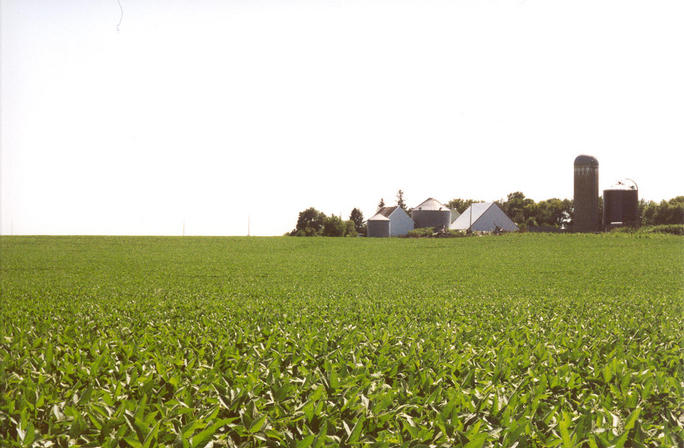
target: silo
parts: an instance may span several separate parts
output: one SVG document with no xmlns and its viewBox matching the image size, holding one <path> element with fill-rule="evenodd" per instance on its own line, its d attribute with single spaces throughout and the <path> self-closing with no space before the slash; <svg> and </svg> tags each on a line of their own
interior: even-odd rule
<svg viewBox="0 0 684 448">
<path fill-rule="evenodd" d="M 390 219 L 386 217 L 381 213 L 378 213 L 372 217 L 368 219 L 367 224 L 367 237 L 390 237 Z"/>
<path fill-rule="evenodd" d="M 640 223 L 640 218 L 638 202 L 638 188 L 635 182 L 628 179 L 618 181 L 615 185 L 608 188 L 603 191 L 603 222 L 604 228 L 608 229 L 620 226 L 639 227 Z"/>
<path fill-rule="evenodd" d="M 448 228 L 451 223 L 451 211 L 449 207 L 432 198 L 429 198 L 411 210 L 411 216 L 414 221 L 414 228 L 419 228 L 430 227 L 438 229 Z"/>
<path fill-rule="evenodd" d="M 586 155 L 578 155 L 574 162 L 574 211 L 573 230 L 576 232 L 594 232 L 600 230 L 599 202 L 598 183 L 598 171 L 599 165 L 597 159 L 592 156 Z"/>
</svg>

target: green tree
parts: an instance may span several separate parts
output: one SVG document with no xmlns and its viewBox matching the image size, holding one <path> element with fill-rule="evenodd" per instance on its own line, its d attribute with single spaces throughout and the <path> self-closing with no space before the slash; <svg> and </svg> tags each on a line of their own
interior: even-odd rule
<svg viewBox="0 0 684 448">
<path fill-rule="evenodd" d="M 663 200 L 655 207 L 655 211 L 653 219 L 653 225 L 678 224 L 684 224 L 684 196 L 678 196 L 667 201 Z"/>
<path fill-rule="evenodd" d="M 344 221 L 340 217 L 333 214 L 331 216 L 324 219 L 322 234 L 323 236 L 336 237 L 340 237 L 345 235 L 346 225 Z"/>
<path fill-rule="evenodd" d="M 399 188 L 397 195 L 397 206 L 398 206 L 405 211 L 408 211 L 407 208 L 406 204 L 404 200 L 404 192 L 400 189 Z"/>
<path fill-rule="evenodd" d="M 363 213 L 357 208 L 355 208 L 351 211 L 349 219 L 353 222 L 355 230 L 359 234 L 365 234 L 365 227 Z"/>
<path fill-rule="evenodd" d="M 482 202 L 477 200 L 456 198 L 449 201 L 447 205 L 450 209 L 458 211 L 459 213 L 463 213 L 470 205 L 477 202 Z"/>
<path fill-rule="evenodd" d="M 294 236 L 314 236 L 321 235 L 326 218 L 326 215 L 312 207 L 311 207 L 299 213 L 296 227 L 290 234 Z"/>
<path fill-rule="evenodd" d="M 346 220 L 348 221 L 344 221 L 345 228 L 344 235 L 345 236 L 355 237 L 360 233 L 356 230 L 355 223 L 351 220 Z"/>
<path fill-rule="evenodd" d="M 536 212 L 536 204 L 532 199 L 528 198 L 521 192 L 515 192 L 507 195 L 507 200 L 501 203 L 500 205 L 503 211 L 518 225 L 527 225 L 528 221 L 531 222 L 528 218 L 535 218 Z"/>
<path fill-rule="evenodd" d="M 565 225 L 569 222 L 571 215 L 572 202 L 567 199 L 563 200 L 556 198 L 552 198 L 542 201 L 541 201 L 536 204 L 534 218 L 538 225 L 561 227 Z"/>
</svg>

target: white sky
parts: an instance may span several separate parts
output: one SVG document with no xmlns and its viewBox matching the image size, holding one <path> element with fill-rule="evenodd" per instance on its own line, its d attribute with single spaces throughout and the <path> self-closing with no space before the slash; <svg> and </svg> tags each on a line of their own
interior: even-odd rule
<svg viewBox="0 0 684 448">
<path fill-rule="evenodd" d="M 576 154 L 593 154 L 600 161 L 600 189 L 624 176 L 637 180 L 642 198 L 660 200 L 684 194 L 684 3 L 680 1 L 423 1 L 122 1 L 124 16 L 117 33 L 120 11 L 116 0 L 47 1 L 0 0 L 1 28 L 1 176 L 0 231 L 5 234 L 181 234 L 184 222 L 186 234 L 245 235 L 249 215 L 253 235 L 277 235 L 293 229 L 299 211 L 311 206 L 346 217 L 355 205 L 371 217 L 381 196 L 391 205 L 400 187 L 411 207 L 432 196 L 445 202 L 455 197 L 497 200 L 518 189 L 536 200 L 572 197 L 572 164 Z"/>
</svg>

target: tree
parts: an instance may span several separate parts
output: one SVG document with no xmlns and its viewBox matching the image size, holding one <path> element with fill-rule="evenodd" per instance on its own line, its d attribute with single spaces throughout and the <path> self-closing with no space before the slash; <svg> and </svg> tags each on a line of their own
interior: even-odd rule
<svg viewBox="0 0 684 448">
<path fill-rule="evenodd" d="M 538 202 L 536 205 L 534 218 L 538 225 L 558 227 L 562 227 L 569 222 L 571 215 L 572 202 L 568 199 L 562 200 L 556 198 L 552 198 L 547 200 Z"/>
<path fill-rule="evenodd" d="M 534 218 L 536 213 L 536 204 L 532 199 L 526 198 L 522 192 L 515 192 L 507 195 L 507 200 L 500 204 L 503 211 L 518 225 L 526 225 L 530 218 Z"/>
<path fill-rule="evenodd" d="M 290 234 L 294 236 L 312 236 L 321 235 L 326 218 L 324 213 L 319 211 L 312 207 L 311 207 L 299 213 L 296 227 Z"/>
<path fill-rule="evenodd" d="M 397 195 L 397 206 L 398 206 L 405 211 L 409 211 L 407 209 L 407 207 L 403 197 L 404 193 L 401 189 L 399 189 Z"/>
<path fill-rule="evenodd" d="M 378 205 L 378 209 L 380 209 L 384 207 L 385 207 L 384 197 L 383 199 L 382 197 Z"/>
<path fill-rule="evenodd" d="M 336 237 L 340 237 L 345 235 L 346 226 L 341 218 L 333 214 L 333 215 L 324 219 L 322 234 L 323 236 Z"/>
<path fill-rule="evenodd" d="M 450 209 L 458 211 L 459 213 L 463 213 L 470 205 L 476 202 L 481 202 L 476 200 L 455 198 L 448 202 L 448 206 Z"/>
<path fill-rule="evenodd" d="M 365 229 L 363 213 L 357 208 L 355 208 L 351 211 L 349 219 L 353 222 L 354 228 L 358 234 L 365 234 Z"/>
<path fill-rule="evenodd" d="M 640 201 L 639 206 L 641 217 L 642 225 L 684 224 L 684 196 L 679 196 L 666 201 L 664 200 L 659 203 L 651 201 Z"/>
<path fill-rule="evenodd" d="M 353 221 L 349 220 L 344 222 L 345 227 L 344 236 L 356 237 L 359 234 L 356 229 L 355 227 L 355 223 Z"/>
</svg>

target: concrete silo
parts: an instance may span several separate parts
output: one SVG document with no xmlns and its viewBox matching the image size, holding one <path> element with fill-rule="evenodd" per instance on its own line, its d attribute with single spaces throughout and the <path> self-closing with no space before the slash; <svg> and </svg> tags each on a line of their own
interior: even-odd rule
<svg viewBox="0 0 684 448">
<path fill-rule="evenodd" d="M 597 159 L 592 156 L 586 155 L 578 155 L 574 162 L 574 210 L 573 231 L 578 232 L 595 232 L 600 230 L 599 202 L 598 183 L 598 174 L 599 164 Z"/>
<path fill-rule="evenodd" d="M 618 181 L 615 185 L 608 188 L 603 191 L 603 222 L 604 228 L 608 229 L 621 226 L 639 227 L 640 223 L 640 219 L 638 199 L 638 188 L 635 182 L 628 179 Z"/>
<path fill-rule="evenodd" d="M 451 223 L 451 211 L 449 207 L 432 198 L 429 198 L 411 210 L 411 216 L 414 221 L 414 228 L 421 228 L 430 227 L 432 228 L 439 229 L 448 228 Z"/>
</svg>

